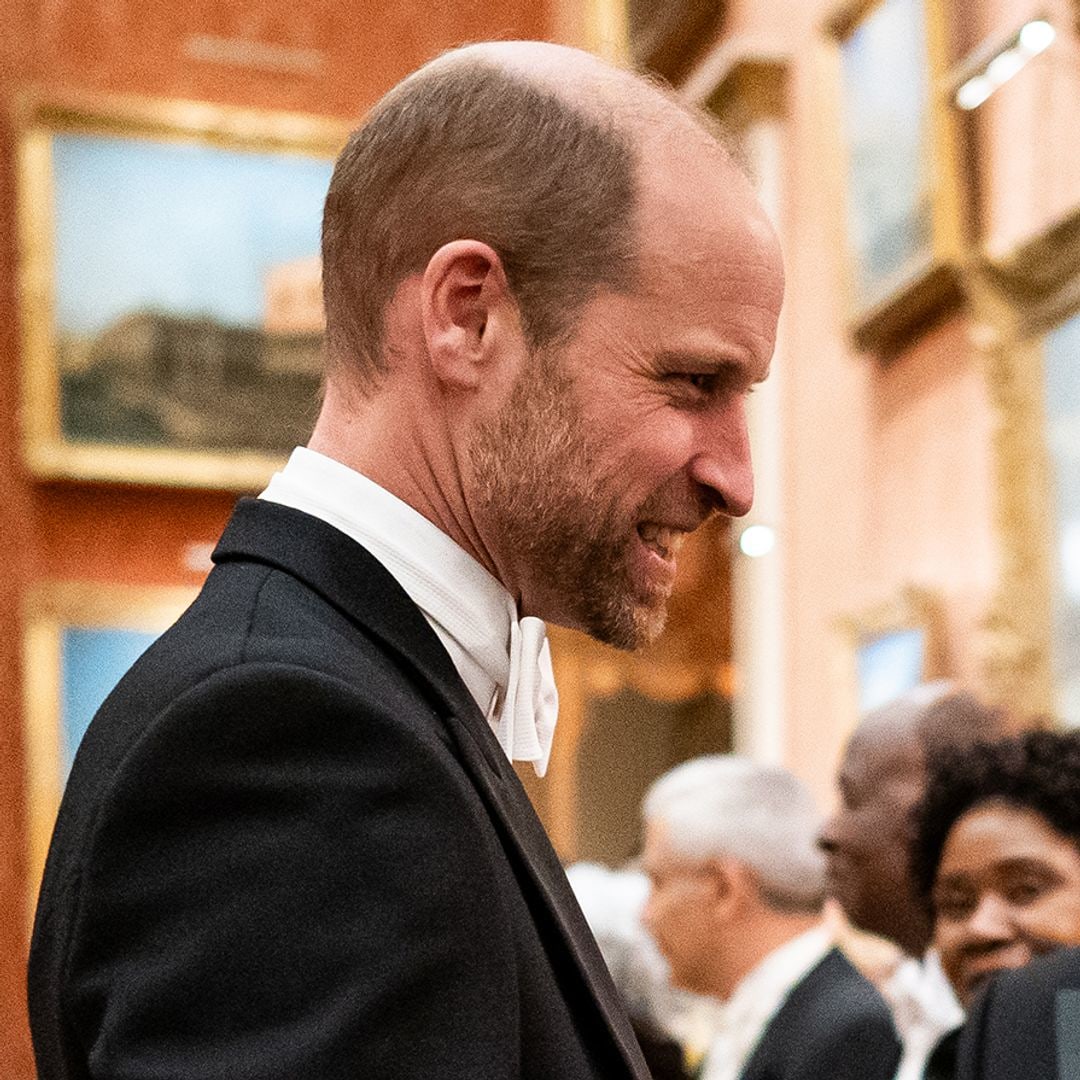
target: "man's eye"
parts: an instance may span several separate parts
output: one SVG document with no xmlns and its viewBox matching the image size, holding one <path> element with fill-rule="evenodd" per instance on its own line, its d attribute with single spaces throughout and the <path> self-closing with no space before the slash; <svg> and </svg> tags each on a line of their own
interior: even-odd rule
<svg viewBox="0 0 1080 1080">
<path fill-rule="evenodd" d="M 698 373 L 688 372 L 674 375 L 673 380 L 687 390 L 697 396 L 710 397 L 716 393 L 719 387 L 720 377 L 715 373 Z"/>
</svg>

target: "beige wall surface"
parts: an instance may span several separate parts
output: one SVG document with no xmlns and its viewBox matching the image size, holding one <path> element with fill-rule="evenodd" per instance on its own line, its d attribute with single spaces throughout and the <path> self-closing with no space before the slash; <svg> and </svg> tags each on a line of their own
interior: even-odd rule
<svg viewBox="0 0 1080 1080">
<path fill-rule="evenodd" d="M 844 742 L 855 720 L 849 636 L 840 624 L 900 597 L 912 585 L 925 590 L 940 608 L 939 641 L 944 672 L 990 697 L 1001 692 L 991 676 L 990 624 L 1004 587 L 1007 460 L 1001 458 L 1000 430 L 1010 422 L 991 359 L 999 337 L 975 287 L 963 289 L 963 300 L 909 333 L 896 355 L 887 357 L 858 352 L 851 342 L 846 245 L 845 160 L 839 44 L 828 27 L 838 13 L 859 5 L 813 0 L 794 5 L 766 0 L 731 0 L 718 39 L 686 81 L 697 99 L 707 98 L 710 78 L 721 78 L 744 60 L 769 56 L 786 64 L 786 156 L 780 224 L 789 282 L 776 370 L 782 373 L 782 467 L 778 471 L 783 581 L 784 620 L 774 652 L 784 665 L 783 757 L 827 802 L 833 798 L 832 776 Z M 957 236 L 967 237 L 956 260 L 963 285 L 981 256 L 1007 253 L 1080 208 L 1080 159 L 1074 140 L 1080 125 L 1080 48 L 1072 28 L 1076 15 L 1067 0 L 1044 5 L 1024 0 L 965 0 L 936 10 L 953 20 L 951 71 L 943 72 L 939 100 L 947 130 L 957 139 L 957 180 L 975 194 L 971 214 L 956 223 Z M 965 54 L 1003 42 L 1029 18 L 1046 14 L 1058 29 L 1058 39 L 966 121 L 948 106 L 948 89 Z"/>
</svg>

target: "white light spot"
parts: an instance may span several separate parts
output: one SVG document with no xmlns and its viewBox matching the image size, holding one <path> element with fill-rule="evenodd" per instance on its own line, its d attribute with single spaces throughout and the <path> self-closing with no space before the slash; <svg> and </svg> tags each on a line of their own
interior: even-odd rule
<svg viewBox="0 0 1080 1080">
<path fill-rule="evenodd" d="M 984 102 L 990 95 L 995 88 L 985 76 L 976 76 L 963 84 L 956 93 L 956 102 L 959 107 L 965 110 L 971 110 L 976 108 Z"/>
<path fill-rule="evenodd" d="M 1035 20 L 1024 25 L 1019 34 L 1019 42 L 1024 51 L 1031 55 L 1035 55 L 1045 50 L 1056 39 L 1056 31 L 1050 23 L 1044 20 Z"/>
<path fill-rule="evenodd" d="M 1013 77 L 1024 66 L 1028 59 L 1019 49 L 1012 48 L 1004 51 L 994 58 L 987 66 L 986 76 L 996 89 Z"/>
<path fill-rule="evenodd" d="M 764 525 L 752 525 L 743 530 L 739 539 L 739 546 L 742 553 L 752 558 L 763 557 L 773 550 L 776 539 L 775 532 L 771 527 Z"/>
</svg>

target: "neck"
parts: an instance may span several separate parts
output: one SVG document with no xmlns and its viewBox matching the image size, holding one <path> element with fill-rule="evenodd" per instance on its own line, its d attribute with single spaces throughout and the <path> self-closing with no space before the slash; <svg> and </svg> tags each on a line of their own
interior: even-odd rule
<svg viewBox="0 0 1080 1080">
<path fill-rule="evenodd" d="M 389 378 L 373 397 L 363 398 L 339 381 L 328 380 L 322 409 L 307 446 L 365 475 L 430 520 L 498 580 L 502 579 L 475 526 L 465 498 L 462 477 L 444 423 L 438 410 L 417 408 L 426 388 L 401 384 L 401 380 Z"/>
<path fill-rule="evenodd" d="M 909 917 L 895 921 L 890 928 L 889 936 L 904 953 L 917 959 L 921 959 L 931 945 L 933 928 L 931 918 L 919 907 L 913 907 Z"/>
<path fill-rule="evenodd" d="M 710 992 L 723 1001 L 730 998 L 742 980 L 754 970 L 767 956 L 793 939 L 821 924 L 821 916 L 814 914 L 792 914 L 763 909 L 737 926 L 733 925 L 723 944 L 718 943 L 717 956 L 718 962 Z"/>
</svg>

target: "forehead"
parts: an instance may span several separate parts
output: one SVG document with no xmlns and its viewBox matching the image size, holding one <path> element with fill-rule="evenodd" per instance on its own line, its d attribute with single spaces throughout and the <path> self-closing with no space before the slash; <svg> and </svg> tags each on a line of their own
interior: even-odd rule
<svg viewBox="0 0 1080 1080">
<path fill-rule="evenodd" d="M 689 327 L 704 352 L 711 337 L 719 351 L 733 351 L 758 367 L 755 378 L 764 378 L 775 343 L 776 325 L 783 297 L 784 279 L 782 259 L 778 239 L 748 180 L 729 162 L 717 146 L 687 144 L 658 160 L 656 153 L 643 155 L 640 174 L 638 217 L 640 285 L 647 302 L 651 300 L 665 325 Z"/>
<path fill-rule="evenodd" d="M 924 769 L 922 750 L 913 731 L 908 726 L 879 723 L 860 726 L 849 741 L 841 768 L 841 775 L 846 781 L 854 783 L 875 783 L 886 780 L 921 781 Z"/>
<path fill-rule="evenodd" d="M 655 874 L 675 860 L 675 855 L 671 848 L 668 827 L 662 819 L 653 819 L 646 822 L 642 859 L 642 867 L 646 874 Z"/>
<path fill-rule="evenodd" d="M 650 819 L 645 822 L 643 852 L 642 857 L 647 869 L 649 862 L 666 853 L 666 827 L 663 821 L 659 819 Z"/>
<path fill-rule="evenodd" d="M 1036 812 L 997 801 L 979 804 L 960 817 L 950 831 L 943 849 L 939 875 L 959 873 L 975 873 L 998 869 L 1007 865 L 1049 860 L 1056 862 L 1065 861 L 1073 865 L 1080 874 L 1080 850 L 1071 838 L 1061 833 Z"/>
</svg>

